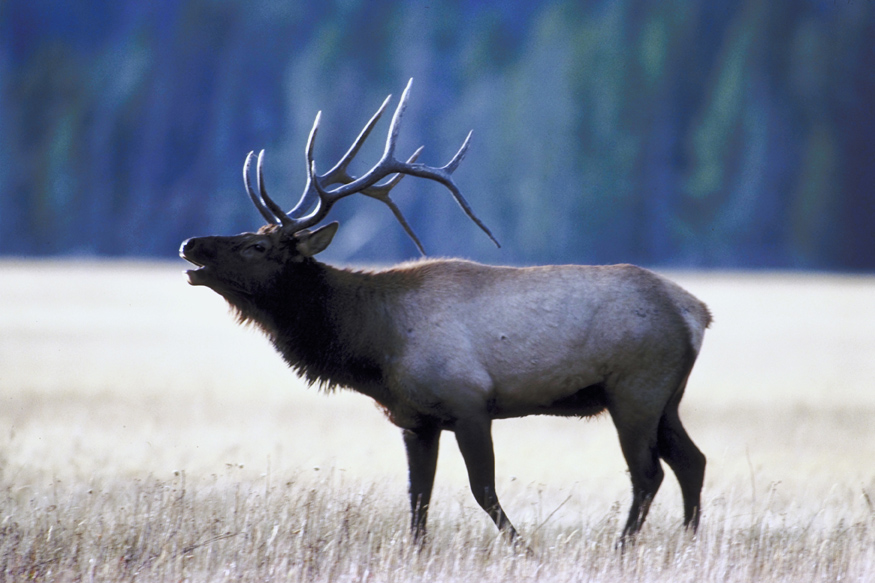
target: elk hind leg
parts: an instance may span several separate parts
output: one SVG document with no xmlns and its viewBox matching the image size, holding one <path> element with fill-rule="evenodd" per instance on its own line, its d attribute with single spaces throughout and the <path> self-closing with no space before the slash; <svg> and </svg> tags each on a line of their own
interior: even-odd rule
<svg viewBox="0 0 875 583">
<path fill-rule="evenodd" d="M 660 457 L 665 460 L 677 477 L 683 497 L 685 518 L 684 525 L 694 531 L 697 529 L 700 515 L 700 499 L 704 478 L 706 459 L 704 455 L 696 446 L 681 423 L 678 413 L 678 399 L 674 399 L 669 404 L 660 420 L 658 430 L 658 447 Z"/>
<path fill-rule="evenodd" d="M 627 521 L 621 536 L 621 543 L 635 535 L 640 529 L 648 513 L 651 503 L 657 492 L 664 477 L 664 473 L 660 464 L 657 444 L 656 423 L 637 424 L 624 421 L 623 416 L 612 411 L 612 417 L 617 428 L 622 451 L 628 466 L 632 487 L 633 498 Z"/>
</svg>

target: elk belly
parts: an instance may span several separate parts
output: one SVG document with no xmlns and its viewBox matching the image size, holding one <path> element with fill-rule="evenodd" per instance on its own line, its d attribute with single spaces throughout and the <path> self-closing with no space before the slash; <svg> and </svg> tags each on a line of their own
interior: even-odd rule
<svg viewBox="0 0 875 583">
<path fill-rule="evenodd" d="M 494 399 L 494 412 L 496 417 L 512 417 L 536 414 L 591 415 L 598 413 L 605 407 L 603 379 L 593 371 L 575 371 L 566 366 L 540 368 L 534 363 L 529 363 L 528 370 L 519 370 L 514 374 L 503 374 L 495 378 Z"/>
</svg>

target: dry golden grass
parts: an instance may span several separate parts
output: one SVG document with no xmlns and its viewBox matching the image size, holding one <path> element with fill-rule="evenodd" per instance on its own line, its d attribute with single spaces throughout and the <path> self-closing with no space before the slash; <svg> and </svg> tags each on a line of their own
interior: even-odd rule
<svg viewBox="0 0 875 583">
<path fill-rule="evenodd" d="M 589 421 L 543 418 L 501 421 L 495 424 L 500 496 L 530 549 L 506 546 L 468 492 L 464 469 L 451 435 L 444 437 L 427 545 L 418 551 L 407 537 L 404 454 L 399 434 L 365 398 L 344 391 L 328 397 L 301 386 L 257 333 L 237 327 L 215 293 L 186 286 L 177 266 L 167 264 L 0 262 L 0 580 L 120 581 L 875 581 L 875 278 L 807 275 L 679 274 L 675 278 L 711 305 L 715 317 L 681 411 L 688 429 L 708 458 L 702 527 L 695 538 L 682 531 L 680 494 L 673 476 L 667 476 L 639 540 L 620 554 L 613 548 L 629 503 L 629 485 L 611 423 L 605 418 Z"/>
</svg>

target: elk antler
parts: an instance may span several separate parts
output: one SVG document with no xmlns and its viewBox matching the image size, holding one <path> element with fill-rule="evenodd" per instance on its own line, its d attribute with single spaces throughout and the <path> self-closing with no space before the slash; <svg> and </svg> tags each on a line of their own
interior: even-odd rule
<svg viewBox="0 0 875 583">
<path fill-rule="evenodd" d="M 436 181 L 446 186 L 468 217 L 483 230 L 496 245 L 501 246 L 487 227 L 476 217 L 451 176 L 465 155 L 471 136 L 470 132 L 459 150 L 447 165 L 438 168 L 415 163 L 423 148 L 418 148 L 406 162 L 398 161 L 394 155 L 401 119 L 407 104 L 412 83 L 412 78 L 406 86 L 391 121 L 385 149 L 382 157 L 371 169 L 358 179 L 348 172 L 349 165 L 389 104 L 391 95 L 386 98 L 378 110 L 367 123 L 347 152 L 333 168 L 324 174 L 317 175 L 313 156 L 314 144 L 322 112 L 318 113 L 308 139 L 306 149 L 308 180 L 304 192 L 295 207 L 286 213 L 268 196 L 263 178 L 263 149 L 258 156 L 256 173 L 258 190 L 253 189 L 249 179 L 251 161 L 256 155 L 251 151 L 245 161 L 243 171 L 246 189 L 256 207 L 268 223 L 279 225 L 286 232 L 293 233 L 315 225 L 326 216 L 335 202 L 357 192 L 385 203 L 424 256 L 423 247 L 395 203 L 389 196 L 389 192 L 406 174 Z M 314 209 L 304 216 L 301 215 L 315 204 Z M 391 175 L 395 175 L 380 184 L 376 183 Z M 341 185 L 330 189 L 335 184 Z"/>
</svg>

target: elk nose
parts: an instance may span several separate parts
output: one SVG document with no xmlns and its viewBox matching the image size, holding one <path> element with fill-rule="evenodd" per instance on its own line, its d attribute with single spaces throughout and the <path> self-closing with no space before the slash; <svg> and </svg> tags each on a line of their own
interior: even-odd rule
<svg viewBox="0 0 875 583">
<path fill-rule="evenodd" d="M 179 249 L 179 254 L 181 258 L 186 258 L 186 254 L 192 253 L 196 243 L 196 238 L 190 238 L 183 241 Z"/>
</svg>

